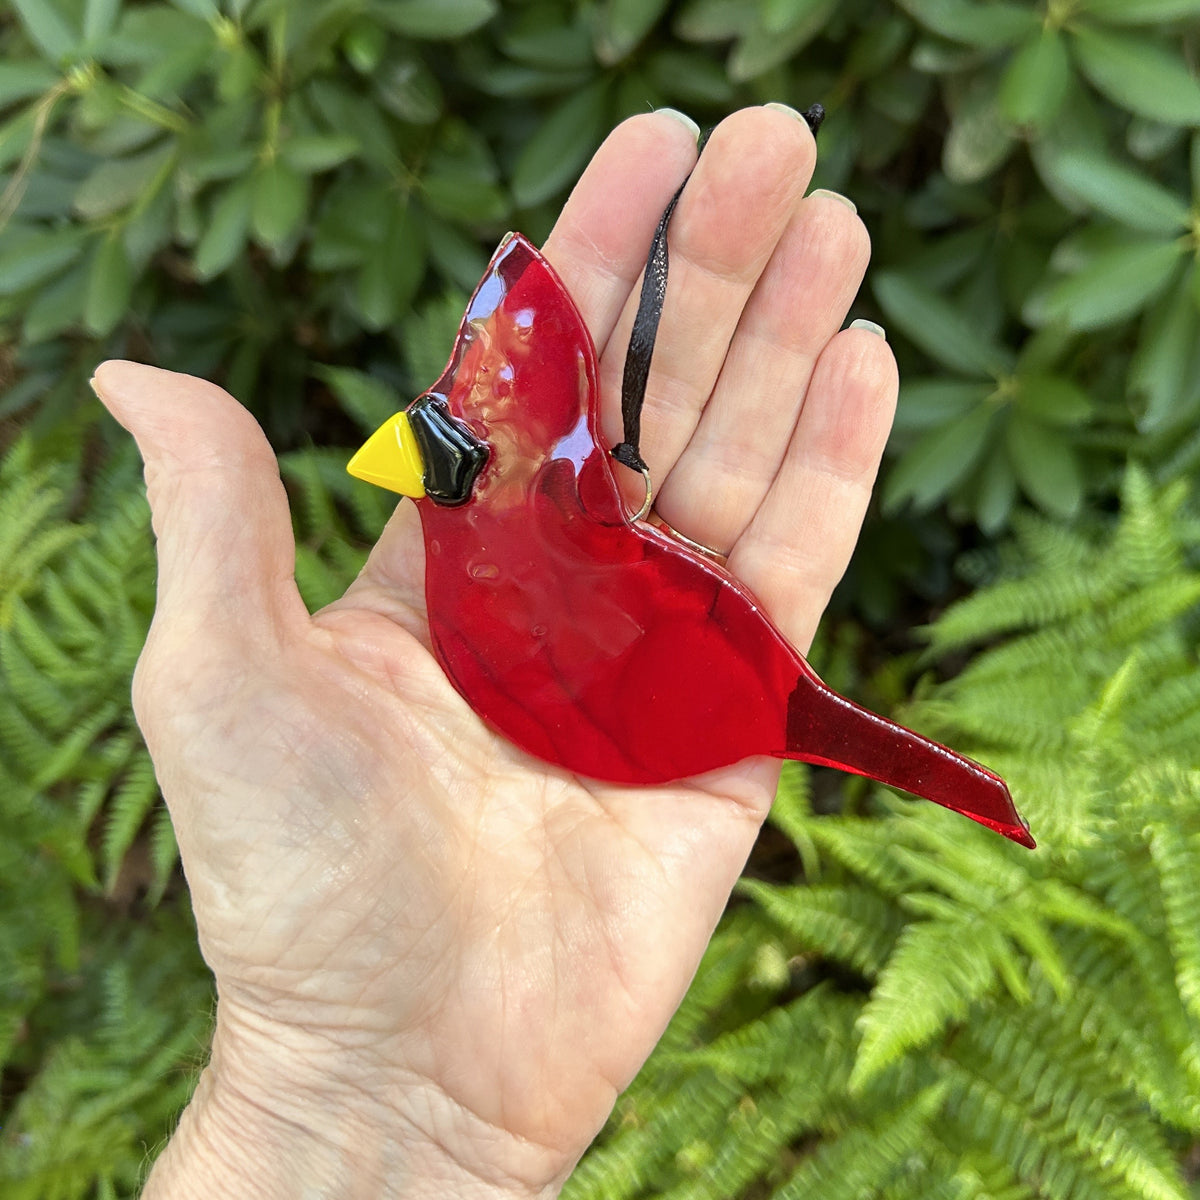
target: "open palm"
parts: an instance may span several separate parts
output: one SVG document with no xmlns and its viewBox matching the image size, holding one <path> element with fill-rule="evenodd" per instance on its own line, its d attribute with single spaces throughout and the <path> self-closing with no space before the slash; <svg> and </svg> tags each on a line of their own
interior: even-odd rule
<svg viewBox="0 0 1200 1200">
<path fill-rule="evenodd" d="M 488 730 L 449 684 L 430 651 L 424 608 L 422 543 L 414 506 L 402 501 L 363 572 L 341 600 L 310 617 L 296 592 L 290 519 L 272 452 L 251 416 L 217 387 L 187 377 L 115 361 L 97 369 L 96 391 L 142 447 L 160 554 L 159 609 L 135 680 L 135 702 L 176 827 L 203 948 L 220 990 L 213 1072 L 237 1103 L 307 1126 L 323 1106 L 340 1114 L 318 1133 L 336 1144 L 384 1127 L 415 1156 L 443 1154 L 476 1183 L 549 1195 L 569 1172 L 677 1006 L 768 809 L 779 766 L 760 759 L 664 788 L 603 786 L 533 760 Z M 716 129 L 677 210 L 671 229 L 671 276 L 643 418 L 643 452 L 658 483 L 658 513 L 691 539 L 729 550 L 729 565 L 797 646 L 806 647 L 860 526 L 895 401 L 895 367 L 884 340 L 868 330 L 839 331 L 867 264 L 867 234 L 848 204 L 826 194 L 804 198 L 816 149 L 805 124 L 787 112 L 761 107 L 734 114 Z M 570 199 L 544 250 L 582 311 L 599 350 L 605 430 L 619 441 L 619 383 L 646 250 L 661 210 L 696 158 L 695 140 L 684 123 L 659 113 L 628 120 L 604 144 Z"/>
</svg>

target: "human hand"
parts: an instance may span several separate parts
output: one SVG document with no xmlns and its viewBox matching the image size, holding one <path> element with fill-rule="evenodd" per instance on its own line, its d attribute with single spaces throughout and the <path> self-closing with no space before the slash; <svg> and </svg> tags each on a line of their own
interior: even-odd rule
<svg viewBox="0 0 1200 1200">
<path fill-rule="evenodd" d="M 657 1040 L 691 977 L 774 795 L 778 763 L 759 759 L 663 788 L 629 790 L 579 778 L 532 760 L 489 731 L 455 692 L 430 653 L 424 609 L 422 544 L 414 507 L 402 501 L 362 574 L 342 599 L 310 618 L 294 586 L 291 524 L 272 452 L 250 414 L 212 384 L 132 364 L 104 363 L 96 373 L 96 391 L 141 447 L 160 551 L 159 607 L 135 680 L 135 704 L 175 824 L 202 945 L 220 991 L 212 1067 L 146 1195 L 262 1195 L 553 1195 Z M 850 207 L 831 196 L 804 197 L 816 150 L 803 120 L 759 107 L 732 115 L 716 129 L 671 222 L 671 275 L 643 418 L 642 450 L 657 481 L 660 515 L 695 541 L 730 549 L 729 564 L 793 643 L 805 648 L 856 539 L 895 404 L 895 367 L 885 341 L 867 330 L 838 331 L 867 264 L 867 234 Z M 623 123 L 598 152 L 544 247 L 597 341 L 607 437 L 619 441 L 619 385 L 646 247 L 663 207 L 695 159 L 695 139 L 683 123 L 658 113 Z"/>
</svg>

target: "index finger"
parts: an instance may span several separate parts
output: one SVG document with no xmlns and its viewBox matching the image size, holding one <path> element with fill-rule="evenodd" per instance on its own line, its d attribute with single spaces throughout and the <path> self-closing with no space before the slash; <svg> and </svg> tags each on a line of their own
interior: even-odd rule
<svg viewBox="0 0 1200 1200">
<path fill-rule="evenodd" d="M 697 128 L 682 115 L 666 109 L 630 118 L 617 127 L 601 145 L 570 196 L 542 250 L 579 309 L 601 356 L 625 303 L 643 271 L 655 227 L 672 196 L 697 159 Z"/>
</svg>

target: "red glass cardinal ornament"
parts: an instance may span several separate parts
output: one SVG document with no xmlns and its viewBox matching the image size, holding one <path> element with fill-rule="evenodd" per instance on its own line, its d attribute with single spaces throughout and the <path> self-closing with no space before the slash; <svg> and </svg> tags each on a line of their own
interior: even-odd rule
<svg viewBox="0 0 1200 1200">
<path fill-rule="evenodd" d="M 447 370 L 430 390 L 374 434 L 349 465 L 353 474 L 415 498 L 424 531 L 428 616 L 434 651 L 452 683 L 486 722 L 528 753 L 586 777 L 625 784 L 657 784 L 727 766 L 755 754 L 792 758 L 863 774 L 954 809 L 1028 847 L 1035 845 L 1000 778 L 980 765 L 849 702 L 824 685 L 741 583 L 721 566 L 661 530 L 627 515 L 609 455 L 599 446 L 596 353 L 584 321 L 551 266 L 525 238 L 511 234 L 498 249 L 468 306 Z"/>
</svg>

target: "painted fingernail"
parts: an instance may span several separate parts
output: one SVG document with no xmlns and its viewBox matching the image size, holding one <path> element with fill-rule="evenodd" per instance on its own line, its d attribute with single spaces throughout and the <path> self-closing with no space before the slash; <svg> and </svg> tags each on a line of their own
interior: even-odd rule
<svg viewBox="0 0 1200 1200">
<path fill-rule="evenodd" d="M 852 212 L 857 213 L 857 208 L 854 202 L 847 197 L 837 192 L 826 189 L 816 189 L 810 195 L 810 197 L 819 197 L 828 198 L 839 202 L 849 208 Z"/>
<path fill-rule="evenodd" d="M 673 108 L 665 107 L 655 110 L 656 115 L 665 115 L 679 122 L 687 127 L 694 138 L 698 140 L 701 132 L 698 124 L 691 118 L 682 112 Z"/>
<path fill-rule="evenodd" d="M 877 335 L 886 341 L 886 330 L 880 325 L 867 319 L 856 319 L 849 326 L 850 329 L 860 329 Z"/>
</svg>

